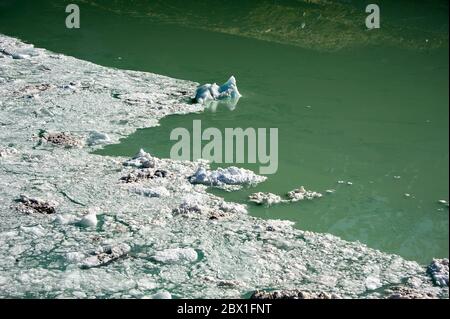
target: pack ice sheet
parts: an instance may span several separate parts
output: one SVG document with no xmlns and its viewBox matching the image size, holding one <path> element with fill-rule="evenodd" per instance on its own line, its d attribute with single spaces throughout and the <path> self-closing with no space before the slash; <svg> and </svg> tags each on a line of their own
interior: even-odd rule
<svg viewBox="0 0 450 319">
<path fill-rule="evenodd" d="M 139 128 L 157 125 L 159 119 L 167 114 L 201 111 L 203 106 L 189 103 L 190 97 L 185 92 L 195 93 L 197 84 L 148 73 L 111 69 L 32 47 L 16 39 L 0 35 L 0 225 L 0 297 L 60 298 L 64 297 L 131 298 L 150 298 L 161 295 L 186 298 L 205 297 L 210 298 L 246 296 L 257 289 L 301 289 L 306 291 L 332 293 L 345 297 L 384 297 L 388 288 L 398 285 L 434 297 L 448 297 L 448 288 L 435 285 L 423 265 L 369 248 L 357 242 L 348 242 L 331 235 L 295 230 L 290 222 L 258 219 L 248 216 L 243 205 L 228 203 L 205 191 L 207 186 L 190 184 L 188 177 L 196 173 L 198 163 L 175 161 L 153 157 L 149 168 L 122 164 L 129 159 L 94 155 L 90 152 L 101 145 L 93 141 L 115 142 Z M 135 189 L 156 189 L 165 196 L 147 196 Z M 141 177 L 126 183 L 121 178 L 130 174 Z"/>
</svg>

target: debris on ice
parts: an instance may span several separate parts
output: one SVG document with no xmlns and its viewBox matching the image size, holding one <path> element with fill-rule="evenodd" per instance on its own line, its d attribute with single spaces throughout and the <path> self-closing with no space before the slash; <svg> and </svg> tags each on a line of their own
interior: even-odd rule
<svg viewBox="0 0 450 319">
<path fill-rule="evenodd" d="M 98 250 L 93 253 L 93 255 L 88 257 L 83 260 L 80 267 L 84 269 L 102 266 L 106 265 L 114 261 L 127 255 L 131 249 L 129 245 L 123 243 L 115 246 L 103 247 L 99 248 Z"/>
<path fill-rule="evenodd" d="M 33 198 L 26 195 L 22 195 L 15 201 L 18 203 L 17 210 L 23 213 L 30 214 L 36 213 L 45 214 L 55 214 L 58 203 L 51 201 L 46 201 L 39 198 Z"/>
</svg>

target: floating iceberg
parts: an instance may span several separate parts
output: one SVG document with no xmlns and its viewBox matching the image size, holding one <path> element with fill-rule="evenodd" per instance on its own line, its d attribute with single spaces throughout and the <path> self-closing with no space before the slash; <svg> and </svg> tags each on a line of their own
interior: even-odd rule
<svg viewBox="0 0 450 319">
<path fill-rule="evenodd" d="M 204 102 L 211 101 L 227 99 L 235 100 L 240 98 L 241 96 L 238 90 L 234 76 L 231 76 L 224 84 L 220 86 L 215 83 L 211 84 L 206 84 L 202 85 L 197 88 L 194 100 L 198 103 L 204 104 Z"/>
</svg>

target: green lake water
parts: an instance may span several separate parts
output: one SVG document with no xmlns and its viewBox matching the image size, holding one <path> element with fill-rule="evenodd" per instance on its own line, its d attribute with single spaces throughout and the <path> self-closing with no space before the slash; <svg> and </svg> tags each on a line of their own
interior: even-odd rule
<svg viewBox="0 0 450 319">
<path fill-rule="evenodd" d="M 0 8 L 0 32 L 21 38 L 38 46 L 108 66 L 152 72 L 203 83 L 224 82 L 231 74 L 236 77 L 242 96 L 235 110 L 231 111 L 223 104 L 215 112 L 208 110 L 199 114 L 175 115 L 164 118 L 158 127 L 142 129 L 122 140 L 120 144 L 107 146 L 97 154 L 131 156 L 140 148 L 160 157 L 167 157 L 174 142 L 169 140 L 170 131 L 178 126 L 192 130 L 193 119 L 201 119 L 202 127 L 233 128 L 279 128 L 279 167 L 277 172 L 257 187 L 236 192 L 211 191 L 228 200 L 246 203 L 248 195 L 258 190 L 281 194 L 303 185 L 308 189 L 319 191 L 335 189 L 335 193 L 316 200 L 267 208 L 249 204 L 250 214 L 264 218 L 293 220 L 300 229 L 334 234 L 348 240 L 358 240 L 372 247 L 427 264 L 434 257 L 449 257 L 448 208 L 438 203 L 440 199 L 449 199 L 449 148 L 448 47 L 434 50 L 414 50 L 383 46 L 348 49 L 337 52 L 322 52 L 241 37 L 155 22 L 151 19 L 125 16 L 90 8 L 83 9 L 81 30 L 67 30 L 64 26 L 64 6 L 44 5 L 22 0 L 20 7 L 13 1 L 6 1 Z M 337 180 L 352 181 L 352 186 L 338 184 Z M 259 165 L 238 165 L 257 171 Z"/>
</svg>

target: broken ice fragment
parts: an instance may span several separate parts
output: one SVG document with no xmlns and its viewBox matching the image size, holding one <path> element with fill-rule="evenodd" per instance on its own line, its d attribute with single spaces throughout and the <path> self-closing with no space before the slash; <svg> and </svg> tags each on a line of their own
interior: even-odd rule
<svg viewBox="0 0 450 319">
<path fill-rule="evenodd" d="M 224 99 L 229 98 L 233 99 L 241 97 L 241 95 L 238 90 L 234 76 L 231 76 L 223 85 L 219 86 L 215 83 L 211 84 L 206 84 L 202 85 L 197 88 L 194 100 L 198 103 L 203 103 L 207 101 Z"/>
<path fill-rule="evenodd" d="M 141 195 L 148 197 L 166 197 L 170 196 L 170 192 L 164 187 L 147 188 L 141 187 L 133 187 L 135 188 L 130 188 L 129 191 Z"/>
<path fill-rule="evenodd" d="M 293 202 L 300 201 L 305 199 L 310 200 L 316 198 L 321 198 L 322 194 L 317 192 L 306 190 L 303 186 L 299 187 L 301 188 L 295 189 L 287 193 L 287 196 L 291 202 Z"/>
<path fill-rule="evenodd" d="M 111 141 L 109 137 L 106 133 L 102 133 L 97 131 L 92 131 L 94 132 L 91 132 L 87 140 L 87 143 L 90 147 L 91 146 L 110 143 L 110 141 Z"/>
<path fill-rule="evenodd" d="M 138 153 L 130 159 L 128 160 L 123 163 L 124 166 L 130 166 L 138 168 L 153 168 L 155 165 L 155 161 L 152 156 L 148 153 L 147 153 L 142 149 L 140 149 Z"/>
<path fill-rule="evenodd" d="M 0 147 L 0 157 L 5 157 L 16 154 L 19 152 L 14 148 L 10 147 Z"/>
<path fill-rule="evenodd" d="M 85 269 L 102 266 L 106 265 L 118 259 L 127 255 L 131 249 L 127 244 L 122 243 L 115 246 L 102 248 L 98 251 L 94 252 L 94 255 L 88 257 L 83 260 L 81 264 L 81 268 Z"/>
<path fill-rule="evenodd" d="M 249 170 L 243 169 L 232 166 L 224 169 L 219 167 L 217 170 L 208 170 L 202 167 L 198 168 L 195 174 L 190 177 L 189 181 L 194 184 L 202 184 L 211 186 L 222 187 L 229 185 L 249 186 L 253 186 L 264 181 L 268 178 L 264 176 L 257 175 L 253 172 Z"/>
<path fill-rule="evenodd" d="M 266 192 L 258 192 L 250 195 L 249 196 L 249 200 L 259 205 L 264 205 L 269 206 L 280 203 L 282 201 L 281 197 L 275 194 Z"/>
<path fill-rule="evenodd" d="M 153 257 L 153 259 L 159 262 L 166 263 L 193 262 L 197 260 L 198 256 L 197 252 L 191 248 L 171 248 L 173 249 L 168 249 L 156 252 Z"/>
<path fill-rule="evenodd" d="M 432 278 L 434 282 L 437 286 L 446 287 L 448 287 L 449 277 L 449 260 L 445 258 L 443 259 L 433 259 L 432 263 L 428 266 L 427 271 L 427 272 Z"/>
<path fill-rule="evenodd" d="M 96 213 L 89 213 L 81 218 L 78 222 L 78 226 L 79 225 L 83 227 L 95 227 L 97 224 L 97 218 Z"/>
</svg>

